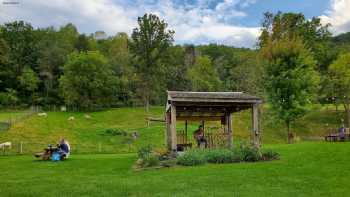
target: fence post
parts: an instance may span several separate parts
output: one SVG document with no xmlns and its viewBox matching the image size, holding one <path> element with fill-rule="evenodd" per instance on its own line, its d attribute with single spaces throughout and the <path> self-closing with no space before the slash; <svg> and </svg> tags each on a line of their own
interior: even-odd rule
<svg viewBox="0 0 350 197">
<path fill-rule="evenodd" d="M 23 152 L 23 142 L 21 140 L 20 145 L 20 154 L 24 153 Z"/>
</svg>

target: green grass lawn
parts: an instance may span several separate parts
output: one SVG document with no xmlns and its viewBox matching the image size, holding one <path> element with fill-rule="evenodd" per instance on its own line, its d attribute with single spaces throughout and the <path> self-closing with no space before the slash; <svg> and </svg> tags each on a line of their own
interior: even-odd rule
<svg viewBox="0 0 350 197">
<path fill-rule="evenodd" d="M 273 149 L 281 154 L 281 159 L 277 161 L 253 163 L 225 164 L 209 164 L 197 167 L 178 167 L 134 172 L 132 168 L 137 156 L 133 154 L 95 154 L 73 155 L 69 160 L 62 162 L 50 162 L 36 161 L 30 156 L 0 156 L 0 197 L 15 196 L 25 197 L 56 196 L 152 196 L 258 196 L 275 196 L 280 197 L 287 196 L 296 197 L 303 196 L 307 197 L 314 196 L 341 197 L 350 195 L 350 188 L 348 184 L 350 177 L 350 143 L 325 143 L 309 142 L 289 145 L 266 145 L 265 148 Z"/>
<path fill-rule="evenodd" d="M 162 117 L 164 112 L 164 106 L 152 107 L 148 115 L 145 113 L 144 108 L 118 108 L 96 112 L 88 113 L 92 118 L 87 120 L 84 116 L 85 112 L 48 112 L 48 117 L 41 117 L 34 115 L 14 124 L 10 130 L 6 131 L 0 131 L 0 143 L 6 141 L 11 141 L 14 145 L 12 152 L 14 153 L 19 151 L 21 141 L 23 153 L 32 153 L 41 150 L 49 144 L 56 144 L 59 138 L 64 137 L 71 143 L 73 152 L 78 153 L 95 153 L 100 151 L 104 153 L 124 153 L 135 152 L 139 147 L 150 144 L 159 148 L 164 147 L 164 133 L 165 127 L 164 123 L 153 123 L 147 128 L 145 119 L 147 116 Z M 335 112 L 334 107 L 321 107 L 317 105 L 310 107 L 310 112 L 293 124 L 292 129 L 296 134 L 302 138 L 306 136 L 323 136 L 327 131 L 327 127 L 338 128 L 343 113 L 339 112 Z M 268 106 L 265 106 L 263 111 L 262 128 L 262 137 L 263 143 L 273 144 L 276 143 L 284 143 L 286 140 L 286 134 L 284 125 L 273 117 Z M 242 140 L 249 140 L 251 125 L 251 114 L 249 110 L 233 114 L 233 132 L 235 142 Z M 122 136 L 114 136 L 104 135 L 104 131 L 109 128 L 115 128 L 124 130 L 130 133 L 136 131 L 139 133 L 139 139 L 132 141 Z M 5 119 L 9 117 L 19 116 L 25 112 L 21 111 L 2 111 L 0 114 L 0 119 Z M 199 123 L 197 122 L 192 122 L 189 127 L 190 132 L 195 130 Z M 218 122 L 214 123 L 205 123 L 209 127 L 216 127 L 220 126 Z M 184 124 L 180 122 L 177 126 L 178 129 L 184 129 Z M 74 116 L 75 120 L 71 121 L 67 120 L 70 116 Z"/>
<path fill-rule="evenodd" d="M 29 112 L 25 110 L 0 110 L 0 122 L 3 121 L 9 121 L 9 120 L 18 118 L 26 114 L 27 113 Z"/>
</svg>

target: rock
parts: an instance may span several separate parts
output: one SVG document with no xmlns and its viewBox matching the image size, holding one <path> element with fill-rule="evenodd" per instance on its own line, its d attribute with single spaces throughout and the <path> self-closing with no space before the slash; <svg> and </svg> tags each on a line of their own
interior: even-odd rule
<svg viewBox="0 0 350 197">
<path fill-rule="evenodd" d="M 76 119 L 75 118 L 74 116 L 70 116 L 68 119 L 68 121 L 72 121 Z"/>
</svg>

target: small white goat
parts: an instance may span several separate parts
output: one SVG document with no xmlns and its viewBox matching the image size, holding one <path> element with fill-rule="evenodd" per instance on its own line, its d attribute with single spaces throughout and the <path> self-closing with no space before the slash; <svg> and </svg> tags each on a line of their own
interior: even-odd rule
<svg viewBox="0 0 350 197">
<path fill-rule="evenodd" d="M 43 117 L 47 117 L 47 113 L 43 112 L 44 113 L 38 113 L 38 116 Z"/>
<path fill-rule="evenodd" d="M 6 148 L 11 149 L 12 147 L 12 143 L 10 142 L 5 142 L 0 144 L 0 148 L 5 149 Z"/>
<path fill-rule="evenodd" d="M 87 119 L 91 119 L 91 116 L 89 114 L 85 114 L 84 117 Z"/>
<path fill-rule="evenodd" d="M 75 118 L 74 116 L 70 116 L 68 119 L 68 121 L 72 121 L 76 119 Z"/>
</svg>

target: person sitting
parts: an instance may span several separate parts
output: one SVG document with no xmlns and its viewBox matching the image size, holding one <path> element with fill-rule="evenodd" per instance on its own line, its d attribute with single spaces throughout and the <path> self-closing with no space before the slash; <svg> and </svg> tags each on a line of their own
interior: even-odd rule
<svg viewBox="0 0 350 197">
<path fill-rule="evenodd" d="M 204 143 L 206 148 L 207 146 L 207 140 L 205 139 L 203 127 L 201 124 L 198 129 L 194 132 L 194 137 L 197 142 L 197 146 L 200 147 L 202 143 Z"/>
<path fill-rule="evenodd" d="M 58 145 L 60 155 L 60 159 L 63 160 L 69 157 L 70 153 L 70 146 L 68 142 L 69 141 L 64 140 L 66 139 L 61 139 Z"/>
<path fill-rule="evenodd" d="M 341 139 L 342 141 L 345 140 L 345 128 L 343 124 L 338 130 L 339 134 L 340 141 Z"/>
</svg>

